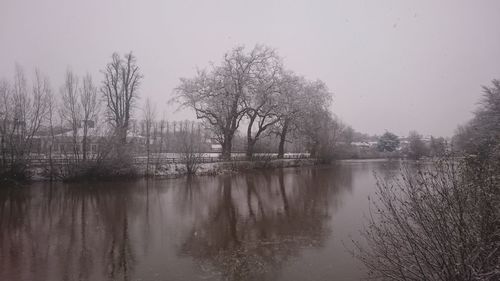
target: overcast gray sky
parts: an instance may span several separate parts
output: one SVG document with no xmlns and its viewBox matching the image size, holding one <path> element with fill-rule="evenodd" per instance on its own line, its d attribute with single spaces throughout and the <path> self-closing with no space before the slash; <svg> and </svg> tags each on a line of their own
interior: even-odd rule
<svg viewBox="0 0 500 281">
<path fill-rule="evenodd" d="M 11 79 L 16 61 L 31 75 L 35 65 L 49 76 L 54 87 L 58 90 L 68 65 L 79 74 L 92 73 L 97 81 L 102 80 L 99 70 L 103 68 L 114 51 L 123 52 L 134 51 L 145 76 L 141 90 L 141 96 L 154 98 L 158 107 L 166 109 L 168 117 L 172 119 L 194 118 L 194 114 L 186 112 L 173 112 L 173 107 L 166 104 L 179 78 L 193 76 L 197 67 L 204 68 L 210 61 L 218 62 L 226 51 L 241 43 L 251 48 L 258 43 L 276 48 L 288 68 L 311 79 L 324 80 L 334 94 L 333 112 L 359 131 L 378 135 L 388 130 L 404 136 L 412 128 L 424 134 L 451 136 L 458 124 L 468 120 L 479 98 L 482 85 L 488 85 L 492 79 L 500 77 L 500 1 L 239 1 L 235 0 L 201 1 L 158 1 L 90 0 L 82 1 L 60 0 L 0 0 L 0 77 Z"/>
</svg>

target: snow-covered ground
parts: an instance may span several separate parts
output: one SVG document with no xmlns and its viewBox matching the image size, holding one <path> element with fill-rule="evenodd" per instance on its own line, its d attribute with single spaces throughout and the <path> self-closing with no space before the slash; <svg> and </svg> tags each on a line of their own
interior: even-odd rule
<svg viewBox="0 0 500 281">
<path fill-rule="evenodd" d="M 271 168 L 292 167 L 307 166 L 314 165 L 315 161 L 312 159 L 273 159 L 275 160 L 263 161 L 231 161 L 227 162 L 205 163 L 199 164 L 196 175 L 215 175 L 231 173 L 254 169 Z M 184 164 L 173 163 L 150 168 L 150 174 L 159 177 L 178 177 L 186 174 L 186 168 Z M 143 170 L 145 174 L 145 167 L 143 167 Z"/>
</svg>

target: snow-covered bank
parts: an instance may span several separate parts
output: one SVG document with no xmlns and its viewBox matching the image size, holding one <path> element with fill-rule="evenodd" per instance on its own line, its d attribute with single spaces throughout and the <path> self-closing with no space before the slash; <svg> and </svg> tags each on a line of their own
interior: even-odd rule
<svg viewBox="0 0 500 281">
<path fill-rule="evenodd" d="M 91 165 L 87 167 L 83 166 L 74 168 L 77 169 L 70 174 L 67 167 L 62 166 L 55 170 L 52 176 L 53 180 L 73 181 L 88 180 L 108 180 L 125 177 L 134 178 L 147 176 L 161 178 L 175 178 L 187 175 L 186 165 L 182 163 L 171 163 L 165 164 L 149 163 L 149 172 L 146 172 L 148 166 L 144 163 L 135 163 L 132 165 L 125 165 L 125 168 L 114 165 L 104 168 Z M 249 161 L 230 161 L 224 162 L 202 163 L 197 164 L 195 175 L 200 176 L 215 175 L 235 173 L 247 170 L 258 169 L 270 169 L 288 167 L 313 166 L 317 163 L 315 159 L 305 159 L 268 159 Z M 37 166 L 30 169 L 31 181 L 42 181 L 50 179 L 49 167 L 41 167 Z"/>
<path fill-rule="evenodd" d="M 268 169 L 288 167 L 313 166 L 316 162 L 314 159 L 275 159 L 273 160 L 251 161 L 234 161 L 210 163 L 204 163 L 200 164 L 195 174 L 200 176 L 207 175 L 217 175 L 230 173 L 234 173 L 247 170 L 258 169 Z M 156 167 L 150 167 L 150 175 L 156 177 L 162 177 L 173 178 L 186 175 L 186 168 L 184 164 L 173 163 L 173 164 L 160 165 Z M 145 174 L 145 167 L 141 167 L 142 174 Z"/>
</svg>

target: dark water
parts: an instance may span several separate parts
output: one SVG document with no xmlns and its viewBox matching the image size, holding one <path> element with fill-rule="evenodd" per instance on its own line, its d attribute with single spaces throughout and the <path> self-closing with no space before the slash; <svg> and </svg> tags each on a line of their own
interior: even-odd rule
<svg viewBox="0 0 500 281">
<path fill-rule="evenodd" d="M 38 184 L 25 188 L 3 188 L 0 192 L 0 280 L 358 280 L 364 276 L 363 269 L 346 250 L 352 237 L 356 238 L 368 206 L 367 196 L 375 191 L 374 171 L 383 175 L 391 175 L 398 169 L 399 163 L 366 161 L 362 162 L 344 162 L 333 166 L 262 171 L 236 175 L 187 179 L 81 184 Z"/>
</svg>

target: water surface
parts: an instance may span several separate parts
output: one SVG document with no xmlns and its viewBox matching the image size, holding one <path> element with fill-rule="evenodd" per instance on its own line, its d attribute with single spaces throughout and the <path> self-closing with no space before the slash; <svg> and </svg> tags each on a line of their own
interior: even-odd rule
<svg viewBox="0 0 500 281">
<path fill-rule="evenodd" d="M 362 267 L 346 250 L 352 237 L 356 238 L 368 208 L 368 196 L 374 192 L 375 184 L 373 172 L 391 176 L 399 167 L 399 162 L 369 161 L 346 161 L 332 166 L 284 169 L 268 171 L 254 171 L 244 174 L 162 180 L 69 184 L 55 184 L 41 183 L 22 188 L 1 188 L 0 193 L 0 280 L 322 280 L 358 280 L 365 275 Z"/>
</svg>

